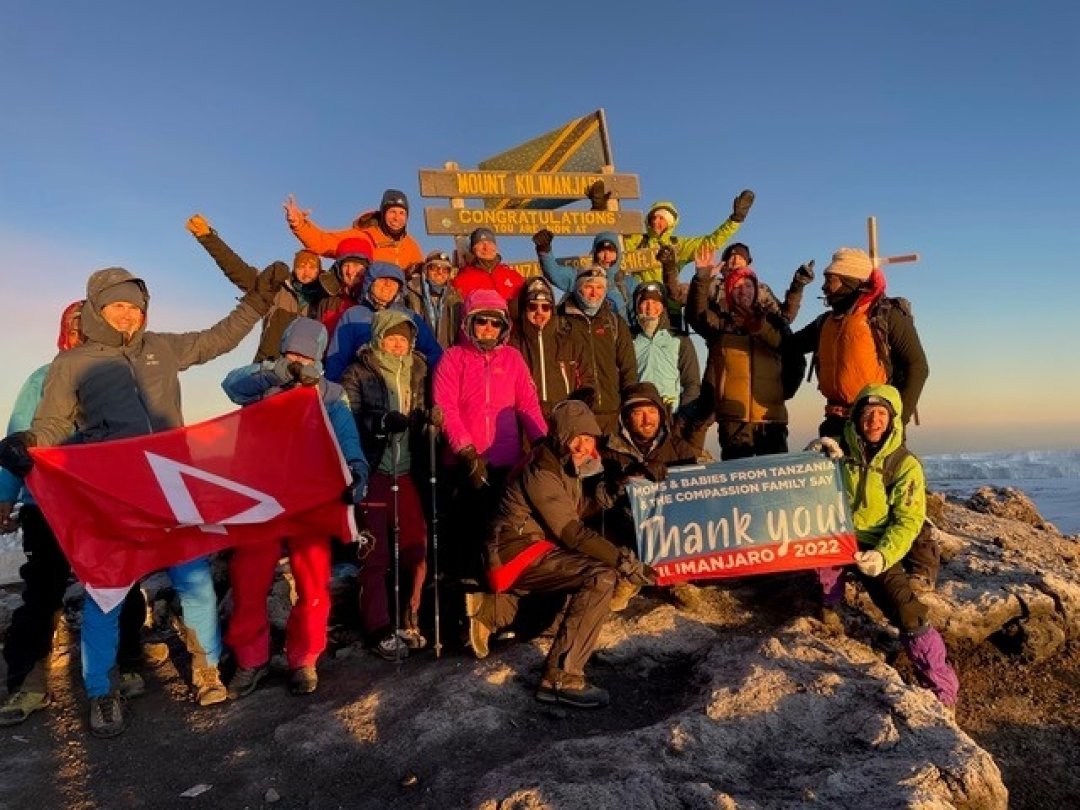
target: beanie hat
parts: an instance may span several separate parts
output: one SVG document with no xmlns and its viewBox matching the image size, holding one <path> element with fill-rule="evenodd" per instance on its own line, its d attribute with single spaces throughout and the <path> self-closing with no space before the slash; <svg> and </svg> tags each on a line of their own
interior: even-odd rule
<svg viewBox="0 0 1080 810">
<path fill-rule="evenodd" d="M 131 304 L 146 312 L 147 302 L 145 292 L 139 283 L 129 280 L 107 287 L 97 296 L 96 303 L 99 309 L 113 303 L 122 302 Z"/>
<path fill-rule="evenodd" d="M 579 288 L 582 283 L 587 280 L 601 280 L 607 286 L 607 274 L 604 268 L 597 264 L 583 266 L 578 270 L 575 281 L 575 288 Z"/>
<path fill-rule="evenodd" d="M 480 241 L 489 241 L 496 244 L 496 238 L 493 231 L 487 228 L 477 228 L 470 234 L 469 241 L 470 248 L 474 248 Z"/>
<path fill-rule="evenodd" d="M 348 259 L 360 259 L 365 260 L 369 265 L 373 260 L 374 246 L 369 238 L 363 238 L 351 237 L 340 241 L 337 246 L 335 253 L 336 258 L 338 262 Z"/>
<path fill-rule="evenodd" d="M 541 277 L 537 277 L 529 280 L 523 289 L 523 299 L 525 302 L 540 301 L 554 302 L 554 298 L 552 290 L 548 283 Z"/>
<path fill-rule="evenodd" d="M 424 263 L 424 267 L 435 265 L 442 265 L 452 269 L 452 262 L 450 256 L 445 252 L 440 250 L 436 250 L 429 253 L 425 258 Z"/>
<path fill-rule="evenodd" d="M 656 205 L 649 210 L 646 220 L 651 220 L 653 216 L 658 215 L 662 216 L 667 223 L 668 228 L 674 227 L 676 221 L 677 215 L 673 209 L 666 205 Z"/>
<path fill-rule="evenodd" d="M 410 320 L 403 320 L 385 329 L 381 336 L 384 339 L 391 336 L 401 336 L 410 341 L 414 339 L 415 327 Z"/>
<path fill-rule="evenodd" d="M 404 208 L 407 213 L 409 209 L 408 199 L 404 192 L 396 189 L 386 189 L 383 194 L 380 206 L 380 213 L 391 207 L 399 207 Z"/>
<path fill-rule="evenodd" d="M 649 300 L 655 300 L 664 303 L 666 299 L 666 292 L 664 286 L 658 282 L 645 282 L 635 289 L 634 297 L 635 307 L 639 306 L 642 301 Z"/>
<path fill-rule="evenodd" d="M 594 253 L 606 247 L 608 247 L 618 252 L 618 248 L 616 244 L 613 240 L 606 238 L 596 240 L 594 247 Z"/>
<path fill-rule="evenodd" d="M 843 276 L 861 281 L 868 280 L 873 270 L 873 264 L 868 254 L 862 249 L 842 247 L 835 252 L 830 263 L 823 273 Z"/>
<path fill-rule="evenodd" d="M 68 305 L 64 310 L 61 316 L 60 327 L 57 346 L 60 351 L 65 351 L 77 345 L 70 340 L 70 332 L 81 332 L 81 315 L 84 304 L 84 300 L 78 300 Z"/>
<path fill-rule="evenodd" d="M 753 263 L 752 257 L 748 246 L 742 243 L 732 243 L 725 248 L 721 255 L 721 260 L 726 263 L 732 255 L 741 255 L 746 261 L 748 265 Z"/>
</svg>

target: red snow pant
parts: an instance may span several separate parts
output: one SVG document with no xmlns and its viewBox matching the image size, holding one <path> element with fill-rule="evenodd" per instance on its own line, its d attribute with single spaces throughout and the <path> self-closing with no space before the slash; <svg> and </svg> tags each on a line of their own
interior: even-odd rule
<svg viewBox="0 0 1080 810">
<path fill-rule="evenodd" d="M 324 536 L 304 536 L 285 539 L 292 575 L 296 586 L 297 600 L 291 609 L 286 628 L 286 658 L 290 669 L 313 666 L 327 645 L 327 624 L 331 606 L 329 593 L 331 540 Z M 267 598 L 270 591 L 277 563 L 281 555 L 282 540 L 236 547 L 228 566 L 233 596 L 233 611 L 224 640 L 233 650 L 240 668 L 253 668 L 266 664 L 270 656 Z"/>
<path fill-rule="evenodd" d="M 393 554 L 394 505 L 392 487 L 396 477 L 376 471 L 370 476 L 366 498 L 362 504 L 366 517 L 367 526 L 376 538 L 375 546 L 363 562 L 359 577 L 361 622 L 364 633 L 372 639 L 391 628 L 391 607 L 387 587 L 387 576 L 390 571 Z M 419 494 L 410 474 L 397 475 L 400 568 L 406 577 L 408 609 L 414 612 L 419 611 L 427 567 L 427 527 Z"/>
</svg>

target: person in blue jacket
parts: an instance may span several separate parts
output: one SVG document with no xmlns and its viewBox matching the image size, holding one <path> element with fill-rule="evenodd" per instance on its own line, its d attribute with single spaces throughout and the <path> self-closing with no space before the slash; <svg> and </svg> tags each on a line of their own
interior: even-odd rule
<svg viewBox="0 0 1080 810">
<path fill-rule="evenodd" d="M 617 234 L 610 232 L 600 232 L 594 239 L 591 254 L 593 262 L 605 269 L 608 283 L 606 296 L 613 311 L 629 323 L 633 320 L 632 305 L 634 289 L 638 282 L 636 276 L 624 274 L 621 269 L 622 252 Z M 554 234 L 546 229 L 542 229 L 532 236 L 543 276 L 552 284 L 567 293 L 573 292 L 575 286 L 577 271 L 574 267 L 559 265 L 551 250 Z"/>
</svg>

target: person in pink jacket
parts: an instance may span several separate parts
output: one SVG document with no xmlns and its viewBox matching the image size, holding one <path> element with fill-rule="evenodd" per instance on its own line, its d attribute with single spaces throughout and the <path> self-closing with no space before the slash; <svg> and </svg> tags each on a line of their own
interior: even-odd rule
<svg viewBox="0 0 1080 810">
<path fill-rule="evenodd" d="M 462 577 L 473 577 L 483 570 L 480 554 L 487 525 L 511 469 L 525 457 L 525 438 L 534 443 L 546 435 L 547 429 L 531 373 L 520 351 L 508 345 L 511 325 L 506 302 L 495 290 L 482 289 L 471 292 L 464 301 L 462 324 L 457 343 L 444 353 L 434 372 L 434 401 L 444 414 L 443 430 L 449 450 L 456 456 L 458 472 L 454 500 L 455 530 L 451 534 L 463 544 L 451 563 Z"/>
</svg>

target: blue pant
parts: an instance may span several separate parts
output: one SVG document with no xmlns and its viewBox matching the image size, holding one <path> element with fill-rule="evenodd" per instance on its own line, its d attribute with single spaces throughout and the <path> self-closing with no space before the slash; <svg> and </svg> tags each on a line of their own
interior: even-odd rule
<svg viewBox="0 0 1080 810">
<path fill-rule="evenodd" d="M 180 599 L 185 622 L 205 656 L 207 665 L 217 666 L 221 652 L 221 640 L 216 597 L 208 558 L 204 557 L 168 569 L 168 573 Z M 111 691 L 110 673 L 116 662 L 119 638 L 119 619 L 122 603 L 105 614 L 92 598 L 87 597 L 84 604 L 81 634 L 81 647 L 84 684 L 88 698 L 102 697 Z"/>
</svg>

